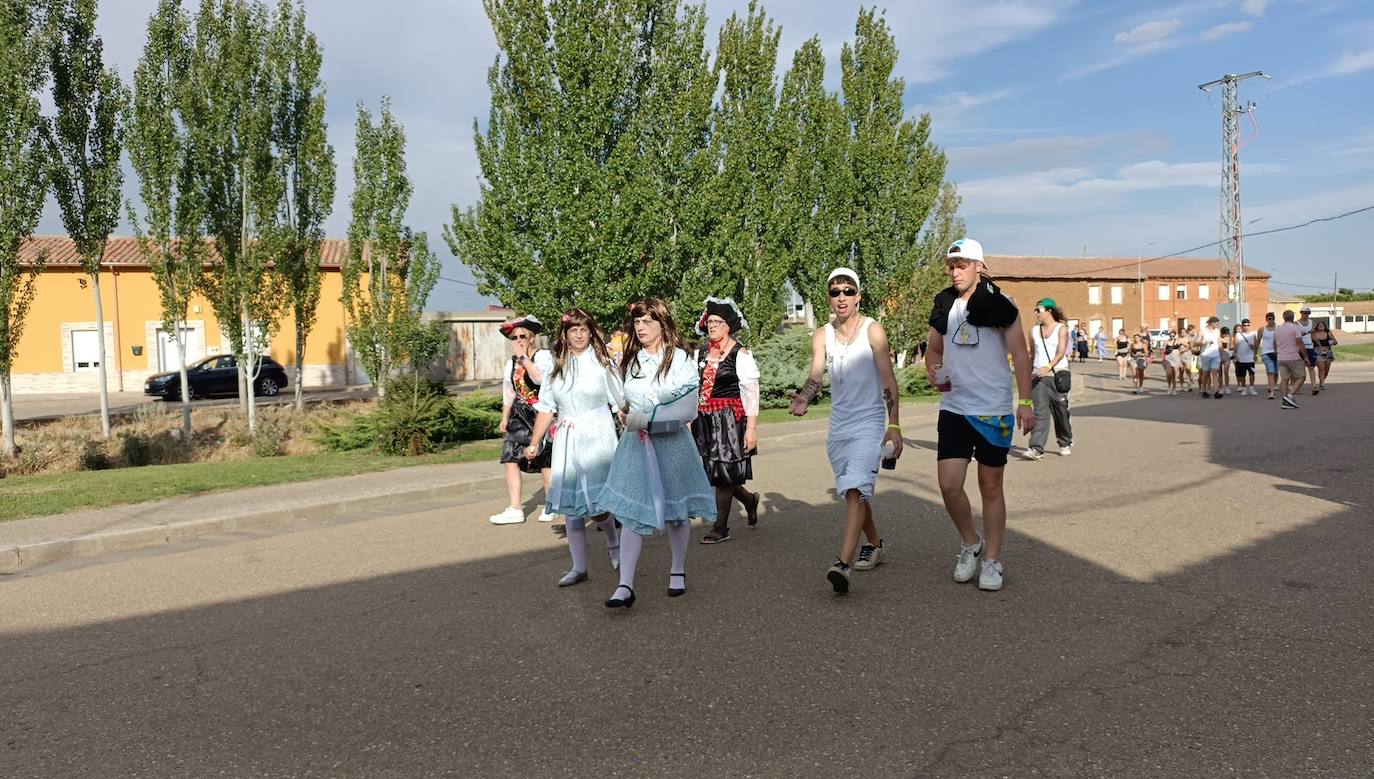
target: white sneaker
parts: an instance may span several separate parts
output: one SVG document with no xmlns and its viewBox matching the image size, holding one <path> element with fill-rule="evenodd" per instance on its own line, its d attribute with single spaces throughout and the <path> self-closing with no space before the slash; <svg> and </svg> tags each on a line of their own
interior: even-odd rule
<svg viewBox="0 0 1374 779">
<path fill-rule="evenodd" d="M 1003 567 L 999 560 L 986 560 L 982 563 L 978 586 L 980 590 L 991 591 L 1001 590 L 1003 582 Z"/>
<path fill-rule="evenodd" d="M 523 510 L 517 507 L 509 507 L 500 513 L 493 515 L 489 518 L 490 523 L 498 525 L 525 523 L 526 519 Z"/>
<path fill-rule="evenodd" d="M 544 523 L 550 522 L 557 518 L 558 515 L 554 513 L 550 513 L 542 510 L 538 517 L 538 521 Z"/>
<path fill-rule="evenodd" d="M 1043 452 L 1037 449 L 1031 448 L 1028 447 L 1022 451 L 1022 457 L 1027 460 L 1039 461 L 1043 459 Z"/>
<path fill-rule="evenodd" d="M 1064 446 L 1059 449 L 1059 454 L 1063 457 L 1067 457 L 1072 455 L 1072 446 Z"/>
<path fill-rule="evenodd" d="M 961 545 L 954 571 L 954 580 L 959 583 L 964 583 L 970 581 L 978 570 L 978 560 L 983 548 L 983 540 L 980 535 L 978 542 L 974 546 Z"/>
<path fill-rule="evenodd" d="M 881 539 L 878 546 L 863 544 L 860 548 L 855 564 L 851 567 L 855 570 L 862 571 L 873 570 L 881 561 L 885 548 L 884 543 Z"/>
</svg>

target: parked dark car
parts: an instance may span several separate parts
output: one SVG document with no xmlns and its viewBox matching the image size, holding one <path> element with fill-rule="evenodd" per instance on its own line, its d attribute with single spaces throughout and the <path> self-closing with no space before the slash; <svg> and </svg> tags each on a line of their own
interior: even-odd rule
<svg viewBox="0 0 1374 779">
<path fill-rule="evenodd" d="M 238 373 L 235 355 L 221 355 L 204 358 L 187 366 L 187 372 L 191 399 L 216 396 L 235 396 L 238 392 Z M 255 395 L 266 396 L 276 396 L 287 387 L 287 375 L 282 366 L 269 357 L 263 356 L 261 360 L 261 369 L 254 387 Z M 156 396 L 168 401 L 181 399 L 179 371 L 157 373 L 145 381 L 145 395 Z"/>
</svg>

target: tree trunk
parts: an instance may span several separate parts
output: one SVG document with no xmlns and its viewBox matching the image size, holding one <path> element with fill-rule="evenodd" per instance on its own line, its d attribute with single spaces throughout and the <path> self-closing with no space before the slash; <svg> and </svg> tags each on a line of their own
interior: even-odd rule
<svg viewBox="0 0 1374 779">
<path fill-rule="evenodd" d="M 14 457 L 16 452 L 15 441 L 15 429 L 12 402 L 12 388 L 10 375 L 6 374 L 0 377 L 0 424 L 3 428 L 3 453 L 5 457 Z"/>
<path fill-rule="evenodd" d="M 239 362 L 241 367 L 240 378 L 246 401 L 246 408 L 250 435 L 255 436 L 257 429 L 257 421 L 255 395 L 255 385 L 257 369 L 255 335 L 252 326 L 246 303 L 241 303 L 241 316 L 243 323 L 243 330 L 245 334 L 243 340 L 243 354 Z"/>
<path fill-rule="evenodd" d="M 296 342 L 295 346 L 296 354 L 294 377 L 294 404 L 296 412 L 300 413 L 304 410 L 303 386 L 303 379 L 304 352 L 306 339 L 305 333 L 298 323 L 296 329 Z M 300 319 L 298 316 L 295 320 L 299 323 Z"/>
<path fill-rule="evenodd" d="M 96 320 L 98 336 L 98 359 L 100 414 L 101 420 L 102 436 L 108 440 L 111 436 L 111 424 L 110 419 L 106 364 L 107 355 L 105 350 L 103 307 L 100 289 L 99 272 L 91 274 L 96 306 Z"/>
<path fill-rule="evenodd" d="M 182 435 L 183 441 L 190 443 L 192 436 L 191 411 L 191 395 L 185 355 L 187 338 L 186 334 L 185 319 L 176 326 L 177 332 L 176 341 L 178 346 L 179 372 L 180 378 L 182 414 Z"/>
</svg>

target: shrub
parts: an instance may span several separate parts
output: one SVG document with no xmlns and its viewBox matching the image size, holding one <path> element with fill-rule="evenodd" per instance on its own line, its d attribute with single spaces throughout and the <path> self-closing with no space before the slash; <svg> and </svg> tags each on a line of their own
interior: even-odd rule
<svg viewBox="0 0 1374 779">
<path fill-rule="evenodd" d="M 760 372 L 760 408 L 783 408 L 789 405 L 794 394 L 807 380 L 811 357 L 811 333 L 803 327 L 792 327 L 761 345 L 754 353 Z M 817 399 L 828 397 L 828 376 L 823 382 L 822 390 Z"/>
<path fill-rule="evenodd" d="M 900 395 L 906 397 L 932 396 L 939 393 L 928 381 L 923 362 L 918 361 L 898 371 L 896 375 Z"/>
<path fill-rule="evenodd" d="M 111 468 L 111 463 L 103 441 L 92 439 L 86 439 L 81 447 L 80 464 L 83 470 L 104 470 Z"/>
<path fill-rule="evenodd" d="M 256 433 L 252 439 L 252 448 L 256 457 L 263 458 L 280 456 L 284 451 L 289 427 L 281 421 L 279 417 L 272 415 L 265 415 L 258 419 Z"/>
<path fill-rule="evenodd" d="M 341 451 L 371 448 L 383 453 L 397 455 L 417 455 L 434 451 L 446 444 L 499 437 L 501 397 L 477 392 L 456 401 L 441 390 L 434 392 L 421 387 L 417 396 L 415 383 L 407 388 L 390 395 L 372 411 L 345 416 L 339 423 L 321 425 L 317 441 L 330 450 Z"/>
<path fill-rule="evenodd" d="M 153 463 L 153 447 L 149 437 L 138 433 L 126 432 L 120 434 L 121 444 L 121 457 L 127 465 L 137 467 L 146 466 Z"/>
</svg>

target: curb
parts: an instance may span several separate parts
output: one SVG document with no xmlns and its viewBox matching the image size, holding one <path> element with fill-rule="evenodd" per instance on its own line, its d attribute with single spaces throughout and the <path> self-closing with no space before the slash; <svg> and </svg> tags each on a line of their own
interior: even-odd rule
<svg viewBox="0 0 1374 779">
<path fill-rule="evenodd" d="M 405 501 L 462 496 L 479 492 L 485 487 L 504 487 L 503 476 L 477 478 L 447 484 L 339 500 L 327 500 L 298 506 L 169 523 L 11 546 L 0 549 L 0 575 L 14 574 L 28 568 L 80 557 L 88 557 L 188 540 L 206 535 L 229 533 L 242 529 L 278 524 L 313 521 L 344 513 L 386 508 Z"/>
</svg>

